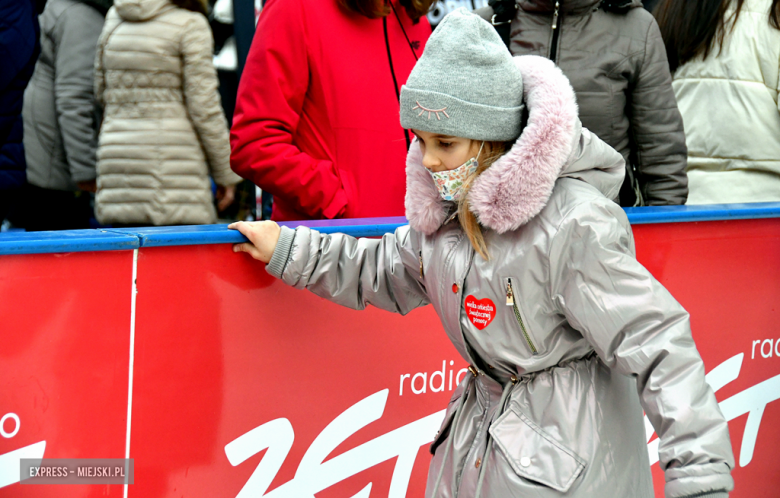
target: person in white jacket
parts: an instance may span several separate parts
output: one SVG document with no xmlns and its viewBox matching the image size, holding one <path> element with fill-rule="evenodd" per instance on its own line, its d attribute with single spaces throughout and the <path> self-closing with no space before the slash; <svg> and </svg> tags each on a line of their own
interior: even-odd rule
<svg viewBox="0 0 780 498">
<path fill-rule="evenodd" d="M 780 89 L 780 0 L 663 0 L 655 12 L 666 46 L 673 77 L 673 87 L 684 122 L 688 154 L 689 204 L 764 202 L 780 201 L 780 106 L 778 100 Z"/>
</svg>

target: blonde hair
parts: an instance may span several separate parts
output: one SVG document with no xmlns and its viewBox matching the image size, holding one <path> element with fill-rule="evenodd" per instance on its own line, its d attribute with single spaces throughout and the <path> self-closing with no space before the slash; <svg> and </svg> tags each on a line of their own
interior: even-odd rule
<svg viewBox="0 0 780 498">
<path fill-rule="evenodd" d="M 472 211 L 467 195 L 472 183 L 479 175 L 485 171 L 510 149 L 514 142 L 499 142 L 493 141 L 484 143 L 486 157 L 481 160 L 475 173 L 466 179 L 463 186 L 464 191 L 458 204 L 458 219 L 461 226 L 475 251 L 479 254 L 486 260 L 490 260 L 487 246 L 483 234 L 481 225 Z"/>
</svg>

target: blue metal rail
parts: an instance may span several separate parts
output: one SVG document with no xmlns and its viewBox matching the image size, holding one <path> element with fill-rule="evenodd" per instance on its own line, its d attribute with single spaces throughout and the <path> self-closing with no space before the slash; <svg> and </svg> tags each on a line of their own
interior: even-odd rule
<svg viewBox="0 0 780 498">
<path fill-rule="evenodd" d="M 0 234 L 0 255 L 55 253 L 135 249 L 141 247 L 150 247 L 234 243 L 247 241 L 238 231 L 226 229 L 226 225 L 200 225 L 196 226 L 156 227 L 129 229 L 113 229 L 36 232 L 12 232 Z M 695 222 L 767 218 L 780 218 L 780 203 L 753 203 L 749 204 L 736 204 L 626 208 L 628 219 L 633 224 Z M 404 217 L 286 222 L 280 224 L 292 227 L 303 225 L 314 228 L 324 233 L 340 232 L 355 236 L 381 236 L 407 223 Z"/>
</svg>

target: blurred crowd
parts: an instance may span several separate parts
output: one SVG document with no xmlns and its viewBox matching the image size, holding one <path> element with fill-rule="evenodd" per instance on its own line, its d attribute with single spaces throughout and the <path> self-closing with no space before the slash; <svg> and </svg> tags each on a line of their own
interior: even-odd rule
<svg viewBox="0 0 780 498">
<path fill-rule="evenodd" d="M 446 1 L 424 0 L 139 0 L 0 0 L 0 216 L 4 229 L 39 230 L 201 224 L 269 216 L 277 220 L 404 216 L 406 153 L 413 137 L 399 125 L 399 93 L 437 23 L 450 11 L 465 5 L 494 26 L 511 54 L 548 56 L 563 70 L 576 92 L 582 124 L 619 152 L 626 160 L 626 177 L 617 201 L 623 207 L 780 201 L 780 0 L 478 0 Z M 258 26 L 244 61 L 220 23 L 231 22 L 234 6 L 251 2 Z M 219 70 L 225 64 L 239 67 L 238 87 Z M 266 207 L 255 206 L 255 187 L 264 193 Z"/>
</svg>

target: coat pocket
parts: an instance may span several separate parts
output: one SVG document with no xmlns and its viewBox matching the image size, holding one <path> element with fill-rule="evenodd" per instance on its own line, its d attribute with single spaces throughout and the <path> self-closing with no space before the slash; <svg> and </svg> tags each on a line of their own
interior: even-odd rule
<svg viewBox="0 0 780 498">
<path fill-rule="evenodd" d="M 439 430 L 430 446 L 430 451 L 431 455 L 434 455 L 437 448 L 446 439 L 449 434 L 450 428 L 454 418 L 463 401 L 463 390 L 460 389 L 455 392 L 448 405 L 443 422 L 442 423 Z"/>
<path fill-rule="evenodd" d="M 505 413 L 490 427 L 489 431 L 496 446 L 517 475 L 526 479 L 540 483 L 563 493 L 567 492 L 573 483 L 585 468 L 586 462 L 576 453 L 553 438 L 521 412 L 514 402 Z"/>
</svg>

